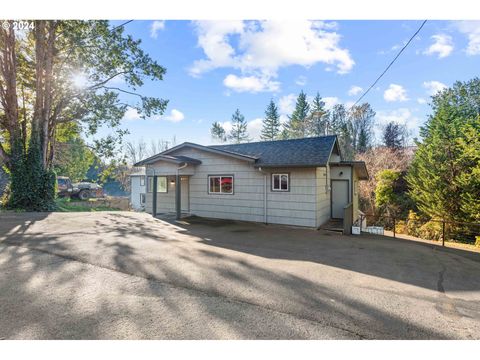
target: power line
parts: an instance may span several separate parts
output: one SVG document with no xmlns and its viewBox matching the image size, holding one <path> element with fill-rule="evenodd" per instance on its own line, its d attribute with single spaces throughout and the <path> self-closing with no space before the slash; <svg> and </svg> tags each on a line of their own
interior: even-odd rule
<svg viewBox="0 0 480 360">
<path fill-rule="evenodd" d="M 367 94 L 377 83 L 389 69 L 408 46 L 411 42 L 421 30 L 424 26 L 427 21 L 425 19 L 417 30 L 411 37 L 408 41 L 397 54 L 394 58 L 385 69 L 377 78 L 371 85 L 361 96 L 350 108 L 351 109 L 352 108 L 360 102 Z"/>
</svg>

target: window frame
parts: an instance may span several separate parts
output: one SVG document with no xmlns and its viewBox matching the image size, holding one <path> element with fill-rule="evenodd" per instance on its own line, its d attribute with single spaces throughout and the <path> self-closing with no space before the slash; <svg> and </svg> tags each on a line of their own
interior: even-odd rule
<svg viewBox="0 0 480 360">
<path fill-rule="evenodd" d="M 286 172 L 282 173 L 272 173 L 271 176 L 271 191 L 274 192 L 290 192 L 290 174 L 289 172 Z M 283 175 L 287 176 L 287 189 L 281 189 L 281 178 Z M 277 188 L 277 190 L 274 186 L 274 178 L 275 176 L 279 176 L 279 184 L 280 188 Z"/>
<path fill-rule="evenodd" d="M 156 193 L 168 193 L 168 180 L 167 176 L 147 176 L 147 193 L 153 193 L 153 178 L 156 177 L 157 177 L 157 189 Z M 158 179 L 160 178 L 164 178 L 165 180 L 166 185 L 165 187 L 165 191 L 158 191 Z M 151 181 L 151 186 L 150 183 L 150 179 Z"/>
<path fill-rule="evenodd" d="M 138 194 L 140 195 L 140 204 L 143 205 L 146 203 L 146 195 L 147 194 L 143 193 Z"/>
<path fill-rule="evenodd" d="M 210 195 L 234 195 L 234 193 L 235 179 L 233 174 L 223 174 L 221 175 L 208 175 L 207 178 L 207 193 Z M 230 192 L 222 192 L 221 181 L 222 178 L 231 178 L 232 180 L 232 191 Z M 218 178 L 216 177 L 220 178 L 220 192 L 211 192 L 210 189 L 210 179 L 213 178 Z"/>
<path fill-rule="evenodd" d="M 140 186 L 145 186 L 145 176 L 140 176 Z"/>
</svg>

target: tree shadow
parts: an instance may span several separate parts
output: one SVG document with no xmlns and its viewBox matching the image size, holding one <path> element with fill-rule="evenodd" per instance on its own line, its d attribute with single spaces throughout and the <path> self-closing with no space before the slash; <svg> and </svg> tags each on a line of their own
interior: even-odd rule
<svg viewBox="0 0 480 360">
<path fill-rule="evenodd" d="M 136 214 L 124 213 L 88 213 L 83 215 L 59 215 L 48 224 L 40 222 L 0 237 L 0 301 L 2 314 L 7 314 L 0 322 L 0 337 L 13 338 L 228 338 L 324 338 L 326 333 L 309 331 L 328 328 L 339 337 L 356 338 L 378 338 L 435 339 L 456 337 L 450 332 L 442 331 L 444 323 L 440 321 L 437 329 L 422 324 L 387 308 L 377 306 L 362 294 L 377 291 L 361 287 L 358 293 L 346 294 L 341 286 L 335 286 L 309 273 L 313 267 L 304 264 L 313 263 L 385 278 L 431 289 L 436 288 L 423 278 L 414 279 L 407 269 L 403 275 L 376 269 L 377 264 L 366 264 L 372 257 L 361 254 L 373 246 L 381 247 L 375 255 L 388 257 L 392 251 L 366 239 L 348 239 L 325 236 L 318 240 L 319 233 L 307 230 L 229 222 L 212 227 L 207 223 L 167 222 Z M 400 257 L 395 267 L 408 269 L 412 262 Z M 425 302 L 436 302 L 436 293 L 423 293 Z M 359 258 L 350 265 L 351 253 L 356 253 Z M 292 319 L 308 326 L 298 326 Z"/>
</svg>

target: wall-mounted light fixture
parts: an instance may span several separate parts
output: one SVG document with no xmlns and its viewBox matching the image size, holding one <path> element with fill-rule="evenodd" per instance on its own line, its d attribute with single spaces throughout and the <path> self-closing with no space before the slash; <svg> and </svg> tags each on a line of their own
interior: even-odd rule
<svg viewBox="0 0 480 360">
<path fill-rule="evenodd" d="M 175 180 L 173 177 L 170 181 L 170 182 L 173 186 L 175 184 Z"/>
<path fill-rule="evenodd" d="M 339 176 L 342 176 L 343 175 L 343 171 L 340 171 Z"/>
</svg>

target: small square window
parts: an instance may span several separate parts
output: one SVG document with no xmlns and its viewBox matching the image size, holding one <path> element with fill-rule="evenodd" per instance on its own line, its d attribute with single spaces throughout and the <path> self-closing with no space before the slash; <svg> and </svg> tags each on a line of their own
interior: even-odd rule
<svg viewBox="0 0 480 360">
<path fill-rule="evenodd" d="M 289 191 L 289 174 L 272 174 L 272 191 Z"/>
</svg>

